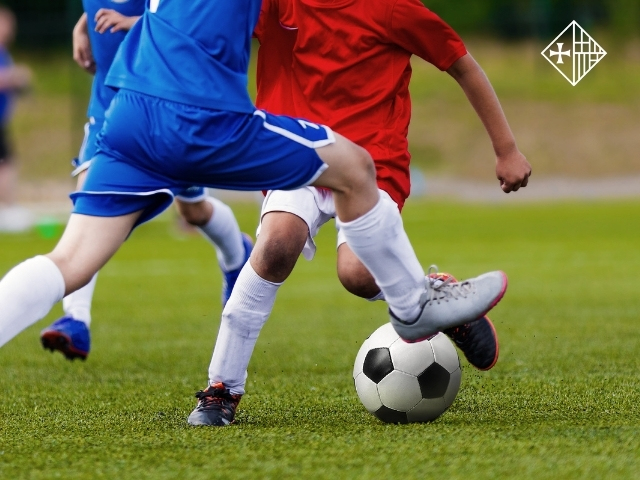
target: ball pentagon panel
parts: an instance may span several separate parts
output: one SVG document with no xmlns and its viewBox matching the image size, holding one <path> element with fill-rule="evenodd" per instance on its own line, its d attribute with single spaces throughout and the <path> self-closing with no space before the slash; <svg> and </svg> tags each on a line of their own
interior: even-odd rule
<svg viewBox="0 0 640 480">
<path fill-rule="evenodd" d="M 381 381 L 394 370 L 394 368 L 389 349 L 385 347 L 381 347 L 379 348 L 374 348 L 368 351 L 363 362 L 363 374 L 365 375 L 375 383 L 379 383 Z"/>
</svg>

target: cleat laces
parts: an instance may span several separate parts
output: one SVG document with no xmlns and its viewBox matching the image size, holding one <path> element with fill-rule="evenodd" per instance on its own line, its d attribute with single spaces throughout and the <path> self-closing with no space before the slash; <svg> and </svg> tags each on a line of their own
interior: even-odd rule
<svg viewBox="0 0 640 480">
<path fill-rule="evenodd" d="M 426 305 L 433 303 L 439 304 L 442 302 L 447 302 L 461 298 L 465 298 L 469 295 L 475 293 L 475 286 L 469 281 L 458 282 L 452 277 L 442 278 L 437 276 L 437 266 L 433 265 L 429 267 L 426 278 L 427 282 L 427 290 L 423 294 L 421 300 L 421 304 Z"/>
</svg>

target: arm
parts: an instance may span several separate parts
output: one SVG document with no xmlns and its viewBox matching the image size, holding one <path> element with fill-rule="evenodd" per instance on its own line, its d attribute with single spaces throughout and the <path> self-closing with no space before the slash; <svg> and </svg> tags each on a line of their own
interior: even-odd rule
<svg viewBox="0 0 640 480">
<path fill-rule="evenodd" d="M 16 93 L 21 93 L 26 91 L 29 87 L 31 83 L 31 71 L 26 66 L 20 65 L 16 65 L 8 67 L 0 69 L 0 91 L 4 92 L 9 91 Z"/>
<path fill-rule="evenodd" d="M 114 10 L 101 8 L 97 13 L 95 17 L 96 25 L 95 29 L 98 33 L 103 34 L 108 31 L 111 33 L 115 33 L 119 31 L 129 31 L 141 16 L 135 16 L 127 17 Z"/>
<path fill-rule="evenodd" d="M 96 67 L 92 52 L 90 40 L 88 35 L 87 16 L 85 12 L 80 18 L 74 27 L 72 36 L 73 52 L 73 59 L 79 66 L 89 73 L 95 74 Z"/>
<path fill-rule="evenodd" d="M 496 175 L 504 192 L 516 191 L 521 187 L 526 187 L 531 171 L 531 166 L 522 153 L 518 150 L 515 140 L 495 92 L 484 72 L 470 54 L 466 54 L 455 62 L 447 71 L 460 85 L 483 124 L 491 140 L 496 156 Z"/>
</svg>

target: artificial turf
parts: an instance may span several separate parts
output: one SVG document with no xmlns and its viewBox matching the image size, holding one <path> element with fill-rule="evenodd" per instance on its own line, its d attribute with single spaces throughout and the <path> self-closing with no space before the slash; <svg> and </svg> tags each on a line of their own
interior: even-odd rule
<svg viewBox="0 0 640 480">
<path fill-rule="evenodd" d="M 213 478 L 533 478 L 636 478 L 640 469 L 640 349 L 639 322 L 640 206 L 637 202 L 602 202 L 526 205 L 464 205 L 419 201 L 409 202 L 404 213 L 406 227 L 425 269 L 431 262 L 461 278 L 497 268 L 507 271 L 511 282 L 506 296 L 491 315 L 501 338 L 501 357 L 491 372 L 476 372 L 464 361 L 461 391 L 450 410 L 432 424 L 382 425 L 359 404 L 351 379 L 352 363 L 362 340 L 386 320 L 385 305 L 356 299 L 344 291 L 335 276 L 335 232 L 330 224 L 320 233 L 318 256 L 313 262 L 300 261 L 291 279 L 281 288 L 274 312 L 264 329 L 251 362 L 247 390 L 234 426 L 221 429 L 187 427 L 186 418 L 195 403 L 193 393 L 204 386 L 220 313 L 220 278 L 210 246 L 198 236 L 177 235 L 172 222 L 159 221 L 140 228 L 100 275 L 94 303 L 93 348 L 87 362 L 70 362 L 41 350 L 37 332 L 61 314 L 60 307 L 0 350 L 0 478 L 208 479 Z M 0 236 L 0 273 L 28 256 L 48 250 L 55 241 L 28 235 Z M 240 204 L 234 206 L 244 229 L 253 233 L 258 207 Z"/>
</svg>

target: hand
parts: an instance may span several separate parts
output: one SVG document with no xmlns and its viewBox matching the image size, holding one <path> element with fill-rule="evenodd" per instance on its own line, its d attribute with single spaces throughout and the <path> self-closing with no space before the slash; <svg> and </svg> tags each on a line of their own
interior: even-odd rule
<svg viewBox="0 0 640 480">
<path fill-rule="evenodd" d="M 32 79 L 32 74 L 31 70 L 27 67 L 23 65 L 16 65 L 11 68 L 10 74 L 11 80 L 15 90 L 19 92 L 24 92 L 30 87 Z"/>
<path fill-rule="evenodd" d="M 96 25 L 95 29 L 98 33 L 103 34 L 108 31 L 111 33 L 115 33 L 119 31 L 129 31 L 139 17 L 131 17 L 125 16 L 114 10 L 101 8 L 96 14 L 95 17 Z"/>
<path fill-rule="evenodd" d="M 87 30 L 86 17 L 83 15 L 73 31 L 72 39 L 73 47 L 73 59 L 81 68 L 91 74 L 95 74 L 96 67 L 92 52 L 91 45 Z"/>
<path fill-rule="evenodd" d="M 516 147 L 513 151 L 505 155 L 501 155 L 497 157 L 496 170 L 496 175 L 500 182 L 501 189 L 506 193 L 519 190 L 517 189 L 527 187 L 528 180 L 532 173 L 531 166 L 522 153 Z"/>
</svg>

